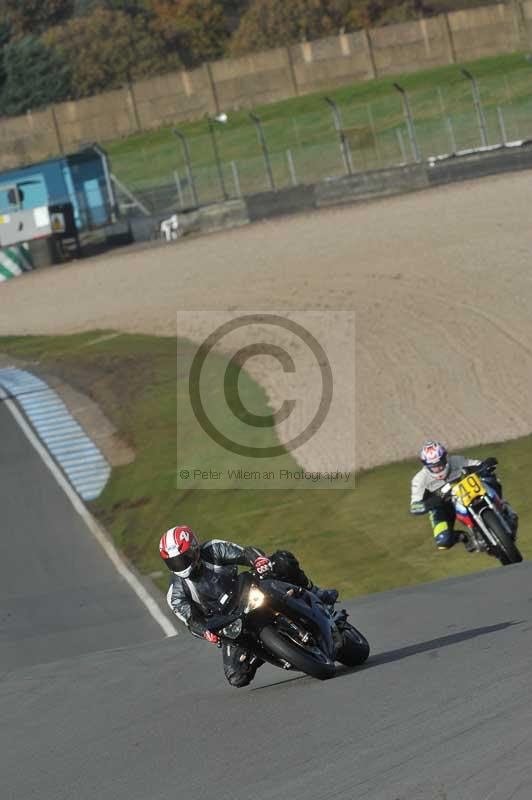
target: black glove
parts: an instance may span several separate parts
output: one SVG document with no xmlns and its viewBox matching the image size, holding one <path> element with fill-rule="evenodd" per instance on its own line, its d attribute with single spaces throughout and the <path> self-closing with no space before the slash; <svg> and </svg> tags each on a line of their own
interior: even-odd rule
<svg viewBox="0 0 532 800">
<path fill-rule="evenodd" d="M 443 501 L 442 497 L 438 494 L 434 492 L 429 495 L 423 502 L 426 510 L 429 511 L 441 505 Z"/>
</svg>

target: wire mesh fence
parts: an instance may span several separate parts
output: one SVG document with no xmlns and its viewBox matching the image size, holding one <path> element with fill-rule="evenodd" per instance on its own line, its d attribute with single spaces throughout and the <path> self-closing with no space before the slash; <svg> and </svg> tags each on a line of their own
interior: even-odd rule
<svg viewBox="0 0 532 800">
<path fill-rule="evenodd" d="M 246 111 L 207 120 L 196 126 L 194 135 L 179 129 L 163 132 L 112 159 L 113 171 L 135 200 L 122 204 L 137 213 L 140 206 L 152 213 L 190 208 L 261 192 L 317 182 L 363 171 L 381 169 L 475 149 L 532 138 L 532 72 L 529 68 L 478 80 L 465 70 L 457 71 L 456 79 L 441 86 L 409 91 L 391 83 L 389 92 L 366 102 L 344 100 L 322 97 L 314 109 L 302 114 L 291 114 L 289 108 L 266 110 L 261 119 Z"/>
</svg>

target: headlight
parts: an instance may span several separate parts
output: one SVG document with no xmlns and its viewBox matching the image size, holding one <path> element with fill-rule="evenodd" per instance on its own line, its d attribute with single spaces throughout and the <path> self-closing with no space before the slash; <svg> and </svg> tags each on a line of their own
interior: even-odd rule
<svg viewBox="0 0 532 800">
<path fill-rule="evenodd" d="M 238 637 L 242 631 L 243 624 L 241 619 L 237 619 L 232 623 L 224 628 L 222 632 L 227 638 L 234 639 L 238 638 Z"/>
<path fill-rule="evenodd" d="M 249 590 L 248 601 L 245 609 L 245 613 L 249 613 L 262 605 L 265 597 L 264 593 L 254 586 Z"/>
</svg>

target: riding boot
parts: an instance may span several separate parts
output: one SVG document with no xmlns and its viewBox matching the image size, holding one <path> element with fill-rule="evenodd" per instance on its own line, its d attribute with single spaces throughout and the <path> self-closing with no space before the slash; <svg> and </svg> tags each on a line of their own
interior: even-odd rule
<svg viewBox="0 0 532 800">
<path fill-rule="evenodd" d="M 271 557 L 274 574 L 281 579 L 311 591 L 320 601 L 329 606 L 333 606 L 338 597 L 338 592 L 334 589 L 322 589 L 315 585 L 302 570 L 298 561 L 294 554 L 289 551 L 276 551 Z"/>
<path fill-rule="evenodd" d="M 309 581 L 308 589 L 324 604 L 333 607 L 338 598 L 338 591 L 335 589 L 331 589 L 321 588 Z"/>
<path fill-rule="evenodd" d="M 256 656 L 243 648 L 235 645 L 224 645 L 222 650 L 224 674 L 231 685 L 237 688 L 247 686 L 253 679 L 257 670 L 264 662 Z"/>
<path fill-rule="evenodd" d="M 456 532 L 457 537 L 457 541 L 462 542 L 464 545 L 467 552 L 477 552 L 477 547 L 468 532 L 464 531 Z"/>
</svg>

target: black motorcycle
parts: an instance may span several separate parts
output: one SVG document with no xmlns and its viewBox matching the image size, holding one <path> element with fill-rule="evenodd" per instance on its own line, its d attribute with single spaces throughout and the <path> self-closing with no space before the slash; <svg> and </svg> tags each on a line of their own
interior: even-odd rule
<svg viewBox="0 0 532 800">
<path fill-rule="evenodd" d="M 242 647 L 261 659 L 283 669 L 300 671 L 312 677 L 322 680 L 334 677 L 337 661 L 348 666 L 357 666 L 365 662 L 369 655 L 369 644 L 363 635 L 347 622 L 347 611 L 334 612 L 309 591 L 271 576 L 259 576 L 254 571 L 242 573 L 238 576 L 236 590 L 230 595 L 225 595 L 220 599 L 219 613 L 209 618 L 207 625 L 208 629 L 219 636 L 221 642 Z"/>
</svg>

